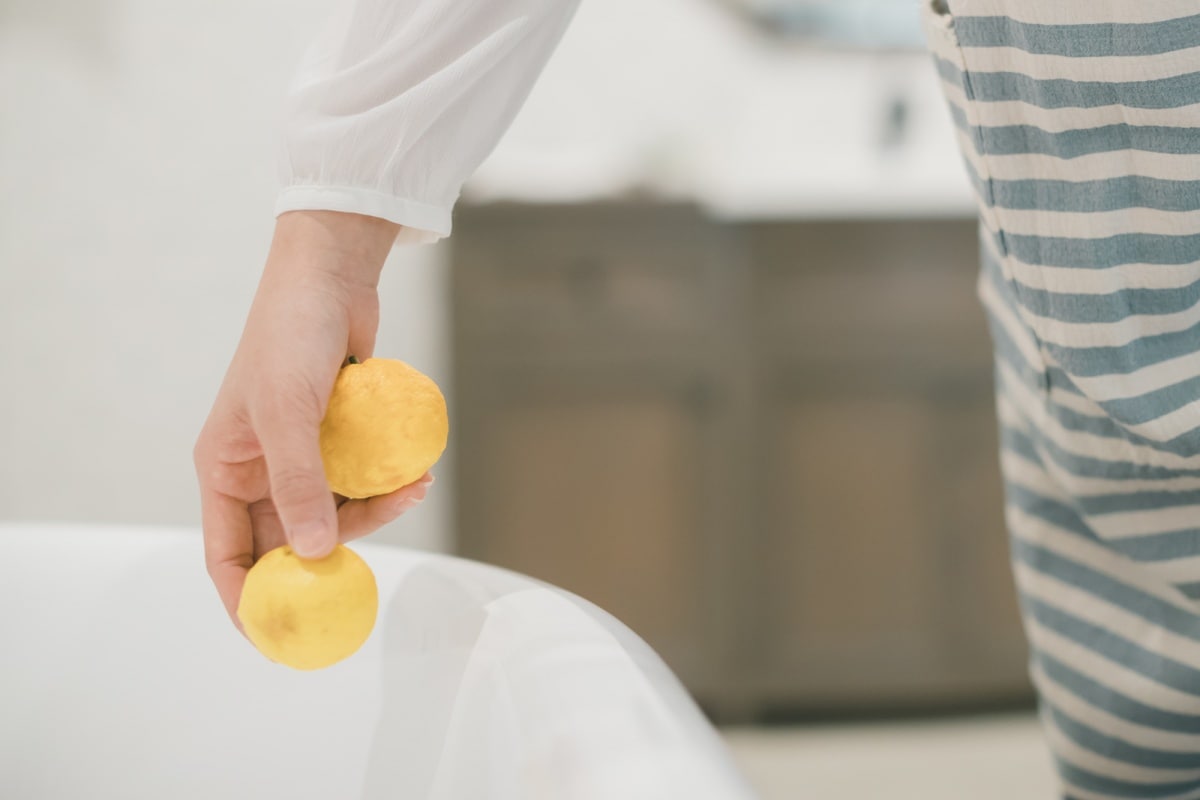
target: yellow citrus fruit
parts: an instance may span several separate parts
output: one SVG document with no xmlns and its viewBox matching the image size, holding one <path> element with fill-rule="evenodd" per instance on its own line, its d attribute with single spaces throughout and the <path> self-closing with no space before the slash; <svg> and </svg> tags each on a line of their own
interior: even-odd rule
<svg viewBox="0 0 1200 800">
<path fill-rule="evenodd" d="M 327 480 L 332 490 L 349 498 L 365 498 L 389 493 L 418 480 L 437 462 L 447 446 L 448 416 L 444 397 L 432 379 L 401 361 L 370 357 L 361 363 L 352 362 L 341 370 L 336 380 L 320 430 L 320 445 Z"/>
<path fill-rule="evenodd" d="M 248 573 L 236 613 L 246 634 L 259 651 L 272 660 L 299 670 L 320 670 L 350 656 L 366 641 L 374 626 L 378 607 L 378 592 L 373 572 L 359 555 L 339 544 L 330 555 L 320 559 L 302 559 L 288 546 L 279 547 L 261 556 Z"/>
</svg>

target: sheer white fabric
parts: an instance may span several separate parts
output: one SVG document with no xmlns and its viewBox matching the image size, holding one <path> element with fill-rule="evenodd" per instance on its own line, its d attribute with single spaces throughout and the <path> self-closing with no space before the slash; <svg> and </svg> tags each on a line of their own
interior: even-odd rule
<svg viewBox="0 0 1200 800">
<path fill-rule="evenodd" d="M 297 73 L 287 99 L 280 155 L 280 190 L 275 213 L 305 209 L 347 211 L 389 219 L 403 226 L 399 242 L 428 242 L 450 235 L 452 210 L 463 185 L 507 129 L 568 24 L 579 0 L 344 0 L 309 50 Z"/>
<path fill-rule="evenodd" d="M 670 671 L 645 643 L 608 614 L 573 595 L 525 577 L 474 562 L 367 543 L 353 544 L 376 573 L 381 607 L 376 629 L 360 652 L 320 672 L 298 672 L 273 664 L 257 653 L 231 626 L 204 571 L 199 532 L 151 528 L 0 524 L 0 746 L 0 797 L 46 800 L 89 798 L 336 798 L 344 800 L 753 800 L 720 739 Z"/>
</svg>

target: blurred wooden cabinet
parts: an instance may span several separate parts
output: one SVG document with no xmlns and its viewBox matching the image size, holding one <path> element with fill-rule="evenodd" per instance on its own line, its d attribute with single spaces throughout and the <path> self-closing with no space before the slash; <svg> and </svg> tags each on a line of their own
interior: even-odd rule
<svg viewBox="0 0 1200 800">
<path fill-rule="evenodd" d="M 564 207 L 490 206 L 459 210 L 453 252 L 455 446 L 459 481 L 458 538 L 461 553 L 549 580 L 599 604 L 646 637 L 717 717 L 791 711 L 824 713 L 986 702 L 1029 696 L 1003 528 L 987 335 L 974 295 L 975 235 L 971 221 L 722 225 L 687 206 L 614 204 Z"/>
</svg>

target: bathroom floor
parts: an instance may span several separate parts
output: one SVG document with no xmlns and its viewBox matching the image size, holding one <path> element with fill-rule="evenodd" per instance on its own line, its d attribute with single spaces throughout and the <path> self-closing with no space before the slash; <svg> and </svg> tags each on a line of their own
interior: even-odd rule
<svg viewBox="0 0 1200 800">
<path fill-rule="evenodd" d="M 794 800 L 811 797 L 823 800 L 863 800 L 885 796 L 892 800 L 1009 800 L 1019 798 L 1052 800 L 1058 796 L 1052 764 L 1037 721 L 1033 714 L 1008 714 L 964 719 L 891 723 L 765 728 L 726 728 L 722 732 L 740 767 L 764 800 Z"/>
</svg>

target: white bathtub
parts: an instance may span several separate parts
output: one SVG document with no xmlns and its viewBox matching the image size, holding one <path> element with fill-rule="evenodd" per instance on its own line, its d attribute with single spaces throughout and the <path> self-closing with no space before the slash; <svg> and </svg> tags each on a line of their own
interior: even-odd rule
<svg viewBox="0 0 1200 800">
<path fill-rule="evenodd" d="M 615 619 L 574 596 L 515 574 L 457 559 L 362 543 L 355 547 L 374 568 L 380 587 L 380 619 L 372 638 L 356 656 L 323 672 L 301 673 L 269 663 L 227 621 L 203 569 L 199 534 L 193 530 L 0 524 L 0 797 L 10 800 L 187 800 L 191 798 L 465 800 L 651 800 L 741 800 L 752 796 L 717 736 L 658 657 Z"/>
</svg>

